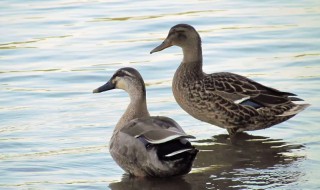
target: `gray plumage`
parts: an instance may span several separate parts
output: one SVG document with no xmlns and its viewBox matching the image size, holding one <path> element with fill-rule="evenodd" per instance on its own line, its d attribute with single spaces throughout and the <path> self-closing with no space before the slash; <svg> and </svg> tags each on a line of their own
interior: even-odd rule
<svg viewBox="0 0 320 190">
<path fill-rule="evenodd" d="M 186 134 L 182 128 L 173 120 L 167 117 L 159 116 L 150 116 L 147 108 L 146 99 L 146 94 L 144 82 L 139 72 L 132 68 L 122 68 L 117 71 L 106 84 L 92 91 L 97 93 L 117 88 L 125 90 L 130 96 L 131 101 L 127 109 L 118 122 L 111 138 L 109 147 L 111 155 L 118 165 L 128 173 L 135 176 L 141 176 L 164 177 L 187 174 L 191 170 L 192 164 L 198 151 L 191 144 L 186 138 L 195 138 Z"/>
<path fill-rule="evenodd" d="M 199 120 L 227 129 L 231 136 L 237 132 L 255 130 L 267 128 L 284 121 L 292 117 L 310 105 L 308 104 L 295 104 L 294 101 L 302 101 L 302 99 L 295 97 L 296 95 L 292 93 L 279 91 L 279 90 L 265 86 L 248 78 L 233 73 L 225 72 L 207 74 L 202 71 L 202 56 L 201 39 L 198 33 L 192 26 L 185 24 L 179 24 L 171 28 L 167 37 L 162 44 L 151 51 L 151 53 L 159 51 L 174 45 L 181 47 L 183 51 L 183 58 L 182 62 L 174 75 L 172 87 L 174 96 L 179 105 L 188 113 Z"/>
</svg>

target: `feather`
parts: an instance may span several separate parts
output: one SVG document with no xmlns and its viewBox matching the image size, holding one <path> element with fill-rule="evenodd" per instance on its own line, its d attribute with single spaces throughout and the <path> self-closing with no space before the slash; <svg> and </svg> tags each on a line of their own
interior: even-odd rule
<svg viewBox="0 0 320 190">
<path fill-rule="evenodd" d="M 183 149 L 175 151 L 169 154 L 165 155 L 165 157 L 171 157 L 182 153 L 187 151 L 194 150 L 191 148 L 186 148 L 188 149 Z"/>
<path fill-rule="evenodd" d="M 146 141 L 152 144 L 159 144 L 171 141 L 175 139 L 184 138 L 195 138 L 194 136 L 181 133 L 175 131 L 160 129 L 162 130 L 150 130 L 143 133 L 134 137 L 137 138 L 143 136 Z"/>
<path fill-rule="evenodd" d="M 241 105 L 253 107 L 253 108 L 258 109 L 265 106 L 262 105 L 257 103 L 250 99 L 249 99 L 247 100 L 246 100 L 240 103 Z"/>
</svg>

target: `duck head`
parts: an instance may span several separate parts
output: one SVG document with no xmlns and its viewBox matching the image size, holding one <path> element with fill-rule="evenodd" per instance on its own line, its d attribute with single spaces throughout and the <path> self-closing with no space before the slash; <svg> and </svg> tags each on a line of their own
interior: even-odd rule
<svg viewBox="0 0 320 190">
<path fill-rule="evenodd" d="M 201 47 L 201 41 L 200 37 L 198 33 L 191 25 L 185 24 L 180 24 L 173 26 L 170 30 L 168 35 L 164 41 L 158 46 L 151 51 L 150 54 L 157 52 L 172 46 L 178 46 L 182 48 L 183 49 L 189 49 L 196 48 L 200 45 Z"/>
<path fill-rule="evenodd" d="M 145 85 L 143 80 L 139 72 L 133 68 L 127 67 L 117 70 L 107 83 L 94 90 L 93 89 L 93 93 L 98 93 L 114 89 L 122 89 L 126 91 L 130 94 L 141 94 L 145 96 Z"/>
</svg>

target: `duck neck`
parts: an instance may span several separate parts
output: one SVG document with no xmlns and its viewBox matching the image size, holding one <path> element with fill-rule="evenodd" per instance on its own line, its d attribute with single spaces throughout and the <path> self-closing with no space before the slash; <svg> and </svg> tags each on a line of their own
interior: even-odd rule
<svg viewBox="0 0 320 190">
<path fill-rule="evenodd" d="M 186 46 L 182 47 L 183 53 L 183 61 L 181 62 L 187 62 L 185 63 L 192 62 L 197 62 L 201 64 L 202 66 L 202 51 L 201 42 L 198 38 L 194 43 L 187 44 Z"/>
<path fill-rule="evenodd" d="M 133 89 L 133 90 L 129 92 L 130 99 L 130 103 L 127 108 L 125 112 L 122 116 L 118 122 L 116 126 L 115 131 L 119 131 L 120 130 L 129 122 L 134 119 L 139 118 L 146 117 L 150 116 L 150 115 L 147 108 L 146 96 L 146 92 L 144 86 L 141 92 L 141 89 Z"/>
<path fill-rule="evenodd" d="M 202 53 L 201 42 L 199 39 L 197 42 L 197 45 L 195 46 L 191 44 L 187 46 L 182 48 L 183 52 L 183 58 L 182 62 L 177 71 L 178 72 L 180 72 L 179 76 L 184 76 L 190 79 L 194 79 L 193 78 L 197 79 L 202 77 L 203 76 L 202 63 Z"/>
</svg>

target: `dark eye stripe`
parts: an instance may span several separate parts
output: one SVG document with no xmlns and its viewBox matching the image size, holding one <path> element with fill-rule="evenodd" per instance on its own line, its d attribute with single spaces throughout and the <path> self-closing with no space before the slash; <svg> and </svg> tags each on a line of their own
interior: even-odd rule
<svg viewBox="0 0 320 190">
<path fill-rule="evenodd" d="M 126 76 L 130 77 L 134 77 L 134 74 L 130 73 L 134 71 L 129 70 L 127 71 L 128 70 L 121 70 L 117 72 L 114 76 L 115 77 L 122 77 Z"/>
<path fill-rule="evenodd" d="M 182 40 L 187 38 L 185 34 L 181 33 L 179 33 L 178 36 L 178 38 Z"/>
<path fill-rule="evenodd" d="M 119 71 L 116 73 L 115 73 L 114 77 L 121 77 L 128 76 L 128 74 L 127 73 L 120 70 L 121 71 Z"/>
<path fill-rule="evenodd" d="M 175 33 L 181 34 L 185 32 L 184 30 L 172 30 L 174 31 L 170 31 L 169 34 L 169 35 L 173 35 Z"/>
</svg>

